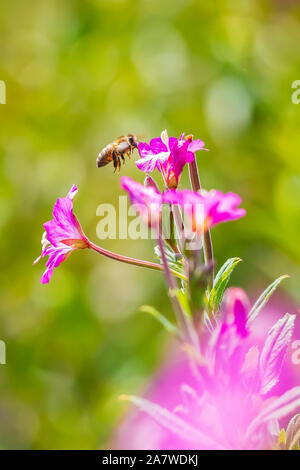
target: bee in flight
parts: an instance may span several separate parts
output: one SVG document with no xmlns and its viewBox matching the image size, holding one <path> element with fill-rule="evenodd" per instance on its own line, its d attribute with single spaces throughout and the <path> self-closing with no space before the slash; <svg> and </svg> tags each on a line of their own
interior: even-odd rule
<svg viewBox="0 0 300 470">
<path fill-rule="evenodd" d="M 130 156 L 134 149 L 138 147 L 138 142 L 137 137 L 133 134 L 128 134 L 128 136 L 122 136 L 118 138 L 112 143 L 108 144 L 99 154 L 96 161 L 97 167 L 102 167 L 108 164 L 113 161 L 114 168 L 120 170 L 121 164 L 121 158 L 124 164 L 125 163 L 125 159 L 124 155 L 127 155 L 130 159 Z"/>
</svg>

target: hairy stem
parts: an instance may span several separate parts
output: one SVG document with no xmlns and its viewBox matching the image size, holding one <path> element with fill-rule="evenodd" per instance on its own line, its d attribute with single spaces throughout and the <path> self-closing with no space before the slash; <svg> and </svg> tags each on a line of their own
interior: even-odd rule
<svg viewBox="0 0 300 470">
<path fill-rule="evenodd" d="M 175 294 L 175 291 L 178 287 L 169 267 L 165 253 L 162 239 L 159 233 L 158 243 L 160 250 L 165 276 L 168 291 L 174 311 L 180 332 L 182 340 L 186 340 L 187 336 L 187 332 L 184 315 L 185 315 L 177 298 Z"/>
<path fill-rule="evenodd" d="M 174 218 L 177 234 L 178 248 L 181 254 L 183 253 L 184 249 L 184 239 L 183 241 L 184 229 L 183 222 L 181 213 L 178 205 L 174 204 L 172 206 L 172 213 Z"/>
<path fill-rule="evenodd" d="M 213 268 L 213 261 L 214 263 L 213 254 L 213 249 L 211 235 L 209 229 L 204 233 L 203 240 L 203 246 L 205 265 L 211 267 L 212 267 L 212 282 L 214 277 Z M 199 173 L 197 164 L 196 160 L 189 163 L 189 173 L 191 185 L 193 191 L 199 191 L 201 188 Z"/>
<path fill-rule="evenodd" d="M 168 264 L 167 259 L 165 254 L 163 242 L 160 233 L 158 239 L 158 244 L 160 249 L 162 262 L 164 269 L 166 282 L 169 294 L 176 318 L 180 331 L 182 334 L 182 339 L 186 342 L 194 346 L 197 352 L 199 349 L 199 345 L 198 338 L 197 334 L 194 329 L 194 326 L 188 316 L 184 311 L 180 303 L 176 294 L 176 291 L 178 288 L 176 281 L 170 268 Z"/>
<path fill-rule="evenodd" d="M 139 266 L 159 271 L 164 271 L 164 267 L 162 265 L 147 261 L 133 258 L 125 256 L 112 252 L 101 247 L 89 241 L 89 247 L 98 253 L 108 258 L 113 259 L 117 261 L 136 266 Z M 186 280 L 186 277 L 184 275 L 173 270 L 171 270 L 172 274 L 177 277 L 183 280 Z"/>
</svg>

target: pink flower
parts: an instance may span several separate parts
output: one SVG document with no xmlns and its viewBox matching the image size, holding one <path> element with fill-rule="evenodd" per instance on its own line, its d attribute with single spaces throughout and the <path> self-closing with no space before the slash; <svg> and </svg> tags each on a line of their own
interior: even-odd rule
<svg viewBox="0 0 300 470">
<path fill-rule="evenodd" d="M 252 324 L 249 312 L 249 301 L 243 290 L 234 288 L 227 291 L 220 318 L 207 321 L 207 332 L 201 336 L 201 356 L 203 360 L 198 370 L 199 377 L 190 378 L 186 368 L 185 377 L 181 381 L 181 398 L 179 402 L 174 402 L 174 397 L 178 397 L 178 393 L 168 378 L 163 399 L 156 398 L 160 403 L 154 403 L 134 396 L 129 398 L 138 408 L 147 414 L 158 426 L 150 431 L 158 437 L 151 448 L 160 449 L 267 449 L 274 448 L 277 442 L 279 433 L 279 420 L 295 412 L 300 406 L 300 386 L 285 391 L 281 396 L 270 397 L 270 392 L 279 379 L 286 352 L 290 343 L 294 326 L 295 316 L 287 314 L 277 321 L 268 333 L 263 345 L 259 347 L 251 332 Z M 138 423 L 131 422 L 130 427 L 140 434 L 144 431 Z M 128 429 L 125 440 L 128 447 Z M 146 426 L 149 432 L 150 422 Z"/>
<path fill-rule="evenodd" d="M 204 142 L 198 139 L 192 141 L 192 135 L 184 139 L 184 134 L 181 135 L 179 140 L 173 136 L 169 138 L 166 130 L 162 132 L 161 137 L 155 138 L 150 141 L 150 144 L 144 143 L 139 143 L 138 149 L 141 157 L 136 163 L 139 169 L 150 174 L 156 168 L 161 172 L 168 188 L 172 189 L 177 188 L 181 174 L 186 163 L 189 163 L 194 160 L 194 153 L 198 150 L 204 149 Z"/>
<path fill-rule="evenodd" d="M 250 308 L 250 304 L 247 296 L 243 290 L 239 288 L 231 288 L 226 291 L 223 303 L 223 317 L 219 327 L 215 329 L 214 333 L 211 338 L 213 360 L 214 364 L 218 367 L 226 365 L 226 366 L 235 367 L 234 361 L 230 362 L 234 352 L 241 342 L 241 340 L 246 338 L 250 333 L 247 326 L 247 315 Z M 227 363 L 227 358 L 229 362 Z"/>
<path fill-rule="evenodd" d="M 123 177 L 121 180 L 121 185 L 128 193 L 132 204 L 136 206 L 137 211 L 148 226 L 156 226 L 161 218 L 161 210 L 162 204 L 179 204 L 187 215 L 189 227 L 193 232 L 202 233 L 214 226 L 220 223 L 237 219 L 245 215 L 245 210 L 237 207 L 241 202 L 240 197 L 234 193 L 223 193 L 216 190 L 208 191 L 202 191 L 199 193 L 189 190 L 184 190 L 180 191 L 174 190 L 168 190 L 161 194 L 153 184 L 146 187 L 139 183 L 128 177 Z"/>
<path fill-rule="evenodd" d="M 161 217 L 162 194 L 153 186 L 146 187 L 130 178 L 131 177 L 121 177 L 121 185 L 124 190 L 128 193 L 131 203 L 136 209 L 145 223 L 150 227 L 156 228 L 159 224 Z"/>
<path fill-rule="evenodd" d="M 241 198 L 237 194 L 230 192 L 224 194 L 220 191 L 215 190 L 207 191 L 203 190 L 199 193 L 189 190 L 176 191 L 171 190 L 164 193 L 164 202 L 171 204 L 179 204 L 187 215 L 190 222 L 191 230 L 194 232 L 202 233 L 220 223 L 235 220 L 244 216 L 246 212 L 244 209 L 238 207 L 241 202 Z"/>
<path fill-rule="evenodd" d="M 89 242 L 83 232 L 79 222 L 73 212 L 73 199 L 78 190 L 74 184 L 65 198 L 59 198 L 55 204 L 53 210 L 53 219 L 45 223 L 44 227 L 46 231 L 43 235 L 42 240 L 42 253 L 34 262 L 35 265 L 42 257 L 49 256 L 46 265 L 46 269 L 41 279 L 42 284 L 48 283 L 53 273 L 53 269 L 61 264 L 74 250 L 86 248 L 89 246 Z"/>
</svg>

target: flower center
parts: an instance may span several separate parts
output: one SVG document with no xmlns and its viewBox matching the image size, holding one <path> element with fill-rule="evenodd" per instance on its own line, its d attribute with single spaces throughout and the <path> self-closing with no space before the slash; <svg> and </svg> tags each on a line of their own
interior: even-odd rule
<svg viewBox="0 0 300 470">
<path fill-rule="evenodd" d="M 69 246 L 74 249 L 83 249 L 88 247 L 89 246 L 88 242 L 84 239 L 64 239 L 66 240 L 62 240 L 61 242 L 68 246 Z"/>
</svg>

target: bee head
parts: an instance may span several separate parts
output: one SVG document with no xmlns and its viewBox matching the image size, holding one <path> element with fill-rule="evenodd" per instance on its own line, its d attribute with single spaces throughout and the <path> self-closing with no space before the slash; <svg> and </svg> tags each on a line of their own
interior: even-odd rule
<svg viewBox="0 0 300 470">
<path fill-rule="evenodd" d="M 133 134 L 128 134 L 128 140 L 131 146 L 135 147 L 136 149 L 138 146 L 138 142 L 137 137 Z"/>
</svg>

